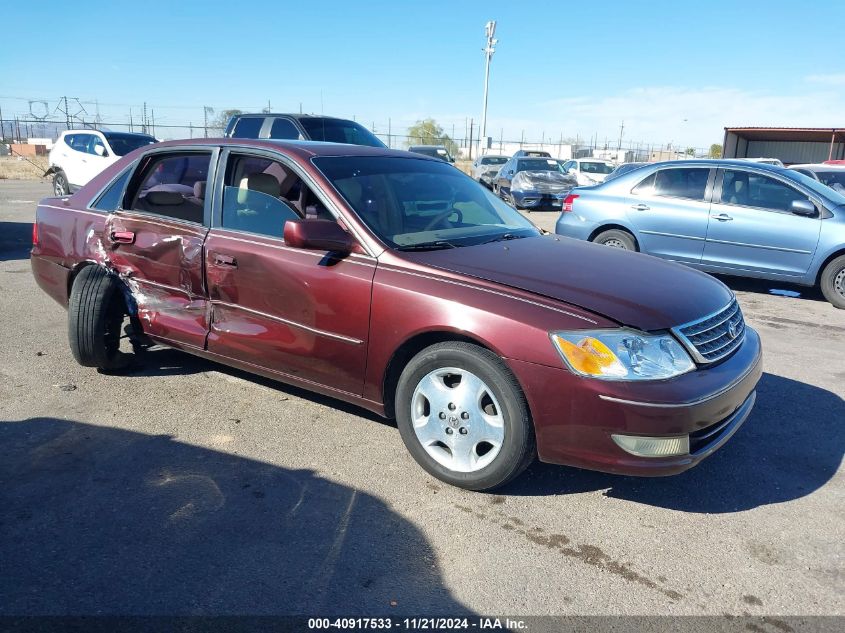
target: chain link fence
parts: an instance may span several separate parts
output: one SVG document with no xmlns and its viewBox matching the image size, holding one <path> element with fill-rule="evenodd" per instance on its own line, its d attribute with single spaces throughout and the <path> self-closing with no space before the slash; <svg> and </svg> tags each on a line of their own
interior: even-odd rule
<svg viewBox="0 0 845 633">
<path fill-rule="evenodd" d="M 546 151 L 554 158 L 563 159 L 590 157 L 602 158 L 616 162 L 645 162 L 709 156 L 709 148 L 682 148 L 667 144 L 626 141 L 600 143 L 597 139 L 590 142 L 572 142 L 560 138 L 558 142 L 546 140 L 540 142 L 527 140 L 506 140 L 503 136 L 496 140 L 491 139 L 487 147 L 482 147 L 481 139 L 471 134 L 463 138 L 445 135 L 439 139 L 423 139 L 393 132 L 390 126 L 377 127 L 374 123 L 370 128 L 389 148 L 404 149 L 413 144 L 438 144 L 450 147 L 458 160 L 470 160 L 480 154 L 498 154 L 509 156 L 519 150 Z M 153 120 L 118 122 L 99 121 L 96 125 L 90 122 L 16 118 L 0 120 L 0 141 L 4 143 L 33 143 L 51 146 L 62 132 L 69 129 L 98 129 L 114 131 L 136 132 L 149 134 L 161 140 L 223 137 L 224 128 L 213 124 L 157 123 Z"/>
</svg>

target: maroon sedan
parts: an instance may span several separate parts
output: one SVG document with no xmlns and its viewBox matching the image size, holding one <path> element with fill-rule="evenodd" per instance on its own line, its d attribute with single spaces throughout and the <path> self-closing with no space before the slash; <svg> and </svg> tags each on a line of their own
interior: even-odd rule
<svg viewBox="0 0 845 633">
<path fill-rule="evenodd" d="M 154 144 L 128 155 L 71 197 L 46 199 L 38 205 L 31 262 L 38 285 L 69 310 L 69 346 L 79 364 L 110 370 L 121 368 L 130 356 L 121 347 L 121 334 L 128 331 L 136 354 L 153 344 L 161 344 L 326 394 L 394 419 L 411 455 L 432 475 L 457 486 L 477 490 L 494 489 L 515 477 L 534 459 L 624 474 L 666 475 L 685 471 L 724 444 L 749 416 L 761 370 L 761 347 L 728 287 L 706 274 L 643 255 L 539 233 L 537 228 L 479 184 L 443 162 L 400 151 L 324 143 L 201 139 Z"/>
</svg>

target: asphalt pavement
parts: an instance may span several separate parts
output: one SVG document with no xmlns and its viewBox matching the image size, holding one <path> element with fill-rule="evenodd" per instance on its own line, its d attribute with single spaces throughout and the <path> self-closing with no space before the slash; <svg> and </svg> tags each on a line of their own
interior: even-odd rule
<svg viewBox="0 0 845 633">
<path fill-rule="evenodd" d="M 692 471 L 671 478 L 639 479 L 538 464 L 495 495 L 465 492 L 434 480 L 413 463 L 393 425 L 355 407 L 167 349 L 152 350 L 143 368 L 125 375 L 108 375 L 75 365 L 68 348 L 65 311 L 34 284 L 27 256 L 36 201 L 50 192 L 48 183 L 0 180 L 0 615 L 19 614 L 445 614 L 650 614 L 767 615 L 768 631 L 788 633 L 782 616 L 845 614 L 845 482 L 842 463 L 845 443 L 845 312 L 830 307 L 816 290 L 729 279 L 750 325 L 761 333 L 766 358 L 756 408 L 744 426 L 725 447 Z M 532 220 L 552 229 L 554 214 L 532 213 Z"/>
</svg>

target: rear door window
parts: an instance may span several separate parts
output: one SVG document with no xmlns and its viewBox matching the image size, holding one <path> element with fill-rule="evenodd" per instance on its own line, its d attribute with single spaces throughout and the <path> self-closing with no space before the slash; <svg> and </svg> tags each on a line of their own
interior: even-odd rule
<svg viewBox="0 0 845 633">
<path fill-rule="evenodd" d="M 296 140 L 300 138 L 300 134 L 299 131 L 292 121 L 282 118 L 275 118 L 273 122 L 270 133 L 270 138 L 280 140 Z"/>
<path fill-rule="evenodd" d="M 265 119 L 262 117 L 245 117 L 238 120 L 232 137 L 239 138 L 251 138 L 255 139 L 259 138 L 259 134 Z"/>
<path fill-rule="evenodd" d="M 633 193 L 643 195 L 650 195 L 688 199 L 696 201 L 704 201 L 710 170 L 709 168 L 671 168 L 660 170 L 648 177 L 634 188 Z"/>
<path fill-rule="evenodd" d="M 203 223 L 208 176 L 211 156 L 210 152 L 187 153 L 151 155 L 142 165 L 140 177 L 134 182 L 140 183 L 131 193 L 131 201 L 130 210 L 159 215 L 178 220 L 197 223 Z"/>
</svg>

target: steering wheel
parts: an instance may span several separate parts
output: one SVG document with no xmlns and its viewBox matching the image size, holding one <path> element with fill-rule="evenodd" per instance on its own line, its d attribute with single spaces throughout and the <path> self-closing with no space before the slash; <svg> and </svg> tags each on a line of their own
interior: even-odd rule
<svg viewBox="0 0 845 633">
<path fill-rule="evenodd" d="M 458 222 L 463 222 L 463 217 L 462 212 L 458 209 L 453 207 L 437 215 L 424 227 L 423 231 L 429 231 L 440 222 L 444 220 L 453 214 L 457 214 L 458 218 L 457 217 Z"/>
</svg>

